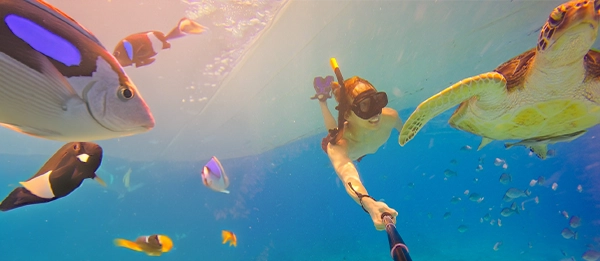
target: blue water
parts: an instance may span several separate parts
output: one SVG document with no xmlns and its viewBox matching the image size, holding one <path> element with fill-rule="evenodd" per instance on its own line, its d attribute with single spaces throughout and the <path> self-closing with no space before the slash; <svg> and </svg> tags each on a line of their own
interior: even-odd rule
<svg viewBox="0 0 600 261">
<path fill-rule="evenodd" d="M 0 260 L 177 260 L 291 260 L 391 260 L 385 232 L 375 230 L 370 218 L 345 192 L 320 146 L 321 135 L 316 135 L 256 156 L 221 161 L 231 180 L 230 194 L 214 192 L 202 185 L 199 172 L 205 162 L 181 164 L 170 162 L 130 162 L 105 156 L 99 175 L 108 182 L 113 174 L 113 183 L 105 189 L 90 179 L 69 196 L 50 203 L 24 207 L 0 214 Z M 501 142 L 494 142 L 480 151 L 475 151 L 480 141 L 475 136 L 452 129 L 445 122 L 450 115 L 448 111 L 429 124 L 404 148 L 397 144 L 397 131 L 376 154 L 367 156 L 358 165 L 364 184 L 372 196 L 385 202 L 399 212 L 397 228 L 409 247 L 413 260 L 559 260 L 573 256 L 578 260 L 589 247 L 598 247 L 600 228 L 599 194 L 600 182 L 598 161 L 600 157 L 596 137 L 600 129 L 594 128 L 574 142 L 551 145 L 557 152 L 555 157 L 542 161 L 521 147 L 506 150 Z M 7 195 L 19 181 L 27 180 L 45 162 L 46 158 L 0 155 L 0 195 Z M 149 234 L 166 234 L 174 240 L 174 250 L 157 258 L 114 246 L 112 240 L 118 237 L 130 239 Z M 509 187 L 530 188 L 532 197 L 538 196 L 541 203 L 528 202 L 520 213 L 509 217 L 500 217 L 500 210 L 510 204 L 501 200 Z M 561 235 L 562 228 L 568 227 L 568 220 L 559 211 L 582 217 L 582 225 L 576 229 L 579 239 L 564 239 Z M 495 158 L 505 159 L 514 181 L 506 185 L 497 181 L 503 169 L 492 164 Z M 122 176 L 132 168 L 131 184 L 144 183 L 139 189 L 119 195 Z M 238 247 L 220 244 L 222 229 L 233 231 L 238 237 Z M 472 202 L 462 193 L 467 189 L 485 196 L 481 203 Z M 494 219 L 501 219 L 502 227 L 479 221 L 488 211 Z M 529 187 L 529 181 L 542 175 L 547 179 L 545 186 Z M 458 176 L 444 180 L 443 171 L 448 168 L 458 172 Z M 498 251 L 491 249 L 498 240 L 504 243 Z M 455 205 L 449 201 L 455 195 L 463 199 Z M 457 229 L 459 225 L 466 225 L 469 229 L 461 234 Z M 474 171 L 483 156 L 483 171 Z M 460 151 L 465 144 L 474 147 L 471 151 Z M 401 111 L 401 117 L 405 120 L 411 111 Z M 549 187 L 554 181 L 559 185 L 556 192 Z M 441 218 L 446 211 L 453 213 L 449 219 Z M 582 194 L 576 191 L 577 184 L 584 186 Z M 515 202 L 520 206 L 523 197 Z M 456 166 L 450 163 L 455 158 Z"/>
</svg>

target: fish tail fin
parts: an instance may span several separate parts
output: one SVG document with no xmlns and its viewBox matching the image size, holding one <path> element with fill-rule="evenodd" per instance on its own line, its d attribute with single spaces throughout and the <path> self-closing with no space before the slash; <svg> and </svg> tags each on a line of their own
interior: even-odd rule
<svg viewBox="0 0 600 261">
<path fill-rule="evenodd" d="M 166 35 L 166 39 L 168 40 L 182 37 L 188 34 L 199 34 L 205 31 L 207 29 L 206 28 L 199 24 L 187 18 L 182 18 L 178 23 L 178 25 L 174 28 Z"/>
<path fill-rule="evenodd" d="M 54 199 L 47 199 L 39 197 L 33 194 L 25 188 L 21 187 L 18 187 L 11 192 L 0 204 L 0 211 L 9 211 L 9 210 L 28 205 L 48 202 Z"/>
<path fill-rule="evenodd" d="M 529 197 L 531 195 L 531 191 L 528 189 L 527 189 L 524 191 L 525 195 Z"/>
<path fill-rule="evenodd" d="M 124 239 L 115 239 L 113 243 L 117 246 L 126 248 L 137 251 L 142 251 L 142 250 L 137 244 L 137 243 Z"/>
</svg>

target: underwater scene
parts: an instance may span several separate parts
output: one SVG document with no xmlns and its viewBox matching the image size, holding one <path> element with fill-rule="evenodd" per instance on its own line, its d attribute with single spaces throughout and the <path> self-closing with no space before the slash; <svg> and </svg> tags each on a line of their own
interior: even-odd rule
<svg viewBox="0 0 600 261">
<path fill-rule="evenodd" d="M 597 39 L 600 22 L 600 0 L 542 1 L 483 1 L 151 0 L 0 0 L 0 260 L 115 260 L 382 261 L 386 260 L 467 261 L 525 260 L 538 261 L 600 261 L 600 142 L 600 43 Z"/>
</svg>

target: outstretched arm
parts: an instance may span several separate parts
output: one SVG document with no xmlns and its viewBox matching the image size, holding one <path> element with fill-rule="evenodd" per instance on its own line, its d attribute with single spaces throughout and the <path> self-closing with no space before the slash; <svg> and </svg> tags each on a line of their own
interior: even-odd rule
<svg viewBox="0 0 600 261">
<path fill-rule="evenodd" d="M 326 127 L 326 131 L 328 131 L 337 127 L 337 123 L 335 119 L 332 114 L 327 105 L 326 100 L 322 101 L 319 101 L 319 103 L 323 117 L 325 126 Z"/>
<path fill-rule="evenodd" d="M 360 204 L 359 199 L 357 195 L 354 191 L 365 195 L 369 195 L 360 180 L 359 174 L 355 166 L 352 161 L 347 154 L 345 145 L 336 145 L 328 144 L 327 153 L 333 165 L 335 171 L 340 179 L 343 183 L 347 193 L 349 195 L 353 198 L 356 203 Z M 349 183 L 352 184 L 353 190 L 349 187 Z M 367 199 L 364 197 L 363 201 Z"/>
<path fill-rule="evenodd" d="M 338 176 L 343 183 L 347 193 L 356 203 L 360 205 L 368 212 L 372 219 L 377 230 L 385 230 L 385 225 L 380 217 L 383 212 L 391 213 L 394 224 L 396 221 L 397 212 L 389 207 L 383 202 L 379 202 L 369 197 L 365 197 L 359 198 L 359 195 L 368 195 L 367 191 L 360 180 L 359 174 L 351 159 L 349 158 L 345 144 L 337 145 L 328 144 L 327 152 L 329 157 Z"/>
</svg>

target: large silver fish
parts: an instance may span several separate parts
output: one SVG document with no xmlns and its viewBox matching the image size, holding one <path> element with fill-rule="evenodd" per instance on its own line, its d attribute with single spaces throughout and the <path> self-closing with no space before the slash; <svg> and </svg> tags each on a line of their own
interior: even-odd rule
<svg viewBox="0 0 600 261">
<path fill-rule="evenodd" d="M 92 34 L 71 18 L 54 7 L 42 1 L 30 0 L 0 0 L 0 90 L 0 125 L 22 133 L 44 138 L 63 141 L 85 141 L 107 139 L 136 134 L 150 130 L 154 125 L 154 120 L 148 107 L 135 86 L 115 59 Z"/>
</svg>

